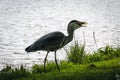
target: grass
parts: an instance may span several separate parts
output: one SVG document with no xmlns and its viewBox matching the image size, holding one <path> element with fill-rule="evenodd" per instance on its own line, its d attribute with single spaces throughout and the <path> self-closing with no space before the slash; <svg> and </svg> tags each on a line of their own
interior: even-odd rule
<svg viewBox="0 0 120 80">
<path fill-rule="evenodd" d="M 120 76 L 120 58 L 118 57 L 119 58 L 114 58 L 110 60 L 99 61 L 87 64 L 75 64 L 71 62 L 62 61 L 60 64 L 60 66 L 61 72 L 58 72 L 55 64 L 52 62 L 48 64 L 47 65 L 47 73 L 45 73 L 39 70 L 43 70 L 43 66 L 41 65 L 37 65 L 33 66 L 32 70 L 31 72 L 26 70 L 27 69 L 20 69 L 22 68 L 15 70 L 14 71 L 11 67 L 8 71 L 7 69 L 7 73 L 2 73 L 2 72 L 1 70 L 0 76 L 0 80 L 117 80 L 117 78 L 115 77 L 118 73 Z"/>
<path fill-rule="evenodd" d="M 43 69 L 44 71 L 43 65 L 34 65 L 31 70 L 29 70 L 25 69 L 22 65 L 20 68 L 15 68 L 15 69 L 9 66 L 7 66 L 2 70 L 0 72 L 0 80 L 119 80 L 120 76 L 120 47 L 112 48 L 114 47 L 108 46 L 99 49 L 95 52 L 93 52 L 93 54 L 86 53 L 84 49 L 85 49 L 85 46 L 83 45 L 79 45 L 76 41 L 74 46 L 71 46 L 70 51 L 67 51 L 67 61 L 61 61 L 59 65 L 61 70 L 62 71 L 58 72 L 57 68 L 54 62 L 49 62 L 46 66 L 46 71 L 48 72 L 44 73 Z"/>
<path fill-rule="evenodd" d="M 30 72 L 26 70 L 28 69 L 26 69 L 22 66 L 19 68 L 12 69 L 11 66 L 6 66 L 6 68 L 4 68 L 4 69 L 0 71 L 0 80 L 15 80 L 22 77 L 28 77 L 26 76 L 30 75 Z"/>
<path fill-rule="evenodd" d="M 107 46 L 100 48 L 96 51 L 91 54 L 92 53 L 86 53 L 85 50 L 85 46 L 83 45 L 79 45 L 78 42 L 74 42 L 76 43 L 74 45 L 70 47 L 70 51 L 67 51 L 66 49 L 67 54 L 67 58 L 68 62 L 72 62 L 76 64 L 77 63 L 81 64 L 85 64 L 98 61 L 107 60 L 118 57 L 120 57 L 120 47 L 113 48 L 113 47 L 107 45 Z"/>
<path fill-rule="evenodd" d="M 76 64 L 77 63 L 82 63 L 85 53 L 85 46 L 83 45 L 79 45 L 77 41 L 75 41 L 74 45 L 70 47 L 70 51 L 67 51 L 66 49 L 67 56 L 67 60 L 70 62 L 72 62 Z"/>
</svg>

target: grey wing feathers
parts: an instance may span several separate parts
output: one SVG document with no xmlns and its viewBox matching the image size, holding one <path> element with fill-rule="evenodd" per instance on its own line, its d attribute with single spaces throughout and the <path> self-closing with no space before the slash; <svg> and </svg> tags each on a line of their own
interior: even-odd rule
<svg viewBox="0 0 120 80">
<path fill-rule="evenodd" d="M 30 52 L 40 50 L 44 50 L 51 51 L 56 50 L 60 48 L 62 43 L 63 42 L 65 37 L 63 33 L 59 32 L 52 32 L 54 33 L 50 33 L 40 38 L 31 45 L 25 49 L 25 51 Z"/>
<path fill-rule="evenodd" d="M 36 51 L 40 49 L 41 46 L 39 44 L 39 46 L 35 44 L 33 44 L 29 46 L 25 49 L 25 51 L 30 52 Z"/>
</svg>

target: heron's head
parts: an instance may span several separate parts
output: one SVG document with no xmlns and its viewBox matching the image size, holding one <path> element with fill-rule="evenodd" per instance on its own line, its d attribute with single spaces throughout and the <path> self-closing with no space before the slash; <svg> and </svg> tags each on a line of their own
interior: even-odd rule
<svg viewBox="0 0 120 80">
<path fill-rule="evenodd" d="M 68 32 L 74 31 L 74 30 L 79 28 L 82 27 L 86 27 L 87 22 L 84 22 L 76 20 L 73 20 L 69 22 L 68 27 Z"/>
</svg>

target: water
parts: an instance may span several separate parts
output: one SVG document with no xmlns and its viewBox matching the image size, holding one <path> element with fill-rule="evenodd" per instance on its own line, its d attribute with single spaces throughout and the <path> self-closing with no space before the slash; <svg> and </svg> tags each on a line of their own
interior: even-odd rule
<svg viewBox="0 0 120 80">
<path fill-rule="evenodd" d="M 60 31 L 67 35 L 66 29 L 68 24 L 71 20 L 75 19 L 88 22 L 89 23 L 87 28 L 82 28 L 75 31 L 75 39 L 77 39 L 82 45 L 84 41 L 83 31 L 85 35 L 86 47 L 86 51 L 90 52 L 96 49 L 105 45 L 118 46 L 120 45 L 120 8 L 120 1 L 118 0 L 96 0 L 92 1 L 84 0 L 0 0 L 0 69 L 4 68 L 7 65 L 16 66 L 23 65 L 29 67 L 35 64 L 43 64 L 44 57 L 46 52 L 41 51 L 27 54 L 24 50 L 27 46 L 34 42 L 37 39 L 45 34 L 55 31 Z M 58 54 L 57 59 L 60 60 L 64 60 L 66 59 L 66 55 L 65 51 L 62 49 L 58 51 L 57 56 Z M 48 57 L 48 60 L 54 60 L 54 54 L 50 53 Z M 96 46 L 93 37 L 93 32 L 95 32 L 96 39 L 97 43 L 97 48 Z M 65 46 L 67 48 L 74 42 L 72 42 Z"/>
</svg>

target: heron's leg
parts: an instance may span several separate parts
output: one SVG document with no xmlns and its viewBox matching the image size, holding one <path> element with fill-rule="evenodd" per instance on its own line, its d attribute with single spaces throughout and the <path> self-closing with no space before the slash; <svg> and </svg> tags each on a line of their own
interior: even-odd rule
<svg viewBox="0 0 120 80">
<path fill-rule="evenodd" d="M 49 51 L 48 51 L 45 57 L 44 62 L 44 73 L 46 71 L 45 68 L 47 58 Z"/>
<path fill-rule="evenodd" d="M 58 70 L 59 72 L 60 70 L 60 69 L 57 62 L 56 55 L 56 50 L 55 52 L 55 62 L 57 66 Z"/>
</svg>

